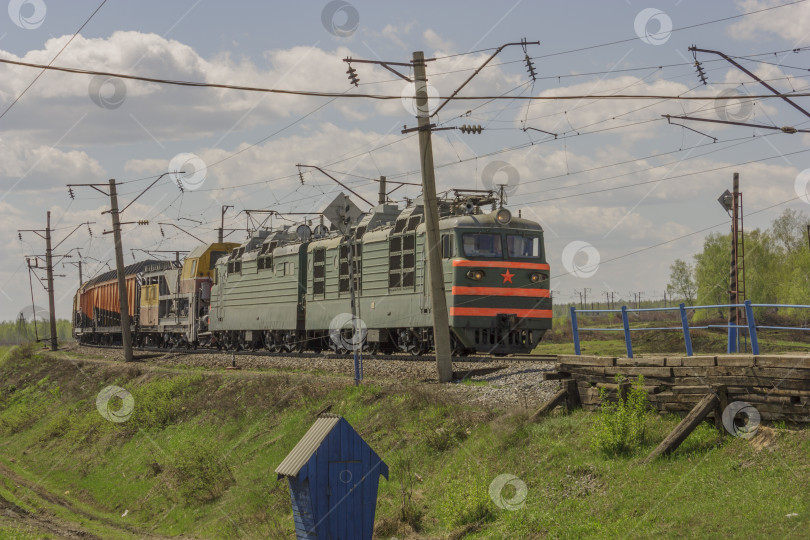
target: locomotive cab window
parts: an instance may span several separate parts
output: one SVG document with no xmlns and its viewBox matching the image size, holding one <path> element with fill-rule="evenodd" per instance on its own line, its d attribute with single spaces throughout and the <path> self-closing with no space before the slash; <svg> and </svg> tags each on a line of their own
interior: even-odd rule
<svg viewBox="0 0 810 540">
<path fill-rule="evenodd" d="M 508 235 L 507 240 L 508 253 L 510 258 L 537 258 L 541 257 L 540 239 L 536 236 Z"/>
<path fill-rule="evenodd" d="M 472 233 L 462 234 L 464 254 L 467 257 L 498 258 L 503 258 L 501 234 Z"/>
</svg>

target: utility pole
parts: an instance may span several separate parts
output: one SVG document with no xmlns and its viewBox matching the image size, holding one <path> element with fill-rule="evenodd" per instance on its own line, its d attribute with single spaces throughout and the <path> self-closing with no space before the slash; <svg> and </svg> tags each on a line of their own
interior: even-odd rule
<svg viewBox="0 0 810 540">
<path fill-rule="evenodd" d="M 435 130 L 459 129 L 464 133 L 481 133 L 482 126 L 438 127 L 430 123 L 430 117 L 436 115 L 445 106 L 507 46 L 522 46 L 525 53 L 527 45 L 540 45 L 539 41 L 530 43 L 524 38 L 521 42 L 508 43 L 501 46 L 431 113 L 428 104 L 426 61 L 423 51 L 414 51 L 410 64 L 377 60 L 363 60 L 348 58 L 344 60 L 349 66 L 348 72 L 350 82 L 356 86 L 360 83 L 355 69 L 351 66 L 352 62 L 378 64 L 410 83 L 414 83 L 416 92 L 417 128 L 405 128 L 402 132 L 407 133 L 415 130 L 419 132 L 420 160 L 422 175 L 422 188 L 426 233 L 427 258 L 434 340 L 438 373 L 440 382 L 450 382 L 452 378 L 452 357 L 448 310 L 444 287 L 443 270 L 439 247 L 439 226 L 438 205 L 435 186 L 434 167 L 431 139 L 431 132 Z M 413 79 L 399 72 L 391 66 L 401 66 L 413 68 Z M 527 53 L 525 58 L 532 80 L 536 79 L 534 68 Z"/>
<path fill-rule="evenodd" d="M 386 203 L 386 176 L 380 176 L 379 187 L 378 204 L 382 205 Z"/>
<path fill-rule="evenodd" d="M 428 271 L 431 296 L 431 311 L 433 320 L 435 349 L 439 382 L 450 382 L 452 378 L 452 363 L 448 311 L 444 286 L 443 271 L 439 248 L 439 226 L 438 205 L 436 193 L 428 100 L 426 69 L 423 51 L 415 51 L 412 57 L 416 92 L 416 107 L 418 118 L 420 157 L 422 176 L 422 187 L 426 228 L 426 239 Z"/>
<path fill-rule="evenodd" d="M 51 228 L 50 226 L 51 214 L 48 210 L 47 217 L 45 234 L 46 248 L 46 265 L 48 289 L 49 301 L 50 329 L 50 346 L 52 351 L 58 350 L 56 323 L 55 303 L 54 296 L 53 268 L 52 261 L 51 234 Z"/>
<path fill-rule="evenodd" d="M 584 297 L 583 302 L 586 306 L 587 304 L 587 292 L 591 289 L 587 288 L 583 288 Z"/>
<path fill-rule="evenodd" d="M 221 225 L 218 231 L 218 243 L 224 243 L 224 216 L 228 209 L 234 207 L 231 205 L 221 205 Z"/>
<path fill-rule="evenodd" d="M 110 179 L 109 182 L 111 206 L 110 214 L 111 214 L 114 239 L 116 266 L 119 298 L 120 314 L 120 320 L 122 332 L 122 344 L 124 352 L 124 358 L 125 362 L 129 362 L 133 361 L 132 339 L 131 332 L 129 310 L 125 279 L 124 259 L 122 245 L 116 183 L 115 179 Z"/>
</svg>

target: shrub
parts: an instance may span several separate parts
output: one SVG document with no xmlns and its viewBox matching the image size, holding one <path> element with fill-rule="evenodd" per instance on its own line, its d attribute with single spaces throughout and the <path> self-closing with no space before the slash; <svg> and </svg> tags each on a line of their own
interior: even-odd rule
<svg viewBox="0 0 810 540">
<path fill-rule="evenodd" d="M 425 441 L 428 447 L 438 451 L 443 452 L 455 446 L 466 439 L 470 434 L 467 428 L 454 419 L 452 419 L 443 426 L 425 432 Z"/>
<path fill-rule="evenodd" d="M 225 460 L 225 456 L 212 444 L 200 441 L 193 444 L 183 445 L 176 454 L 171 472 L 171 476 L 175 483 L 179 494 L 186 503 L 197 502 L 208 502 L 217 499 L 233 484 L 235 480 L 231 471 Z"/>
<path fill-rule="evenodd" d="M 633 451 L 643 443 L 645 435 L 647 410 L 647 394 L 643 387 L 643 376 L 639 376 L 637 381 L 632 384 L 624 400 L 619 395 L 616 401 L 609 400 L 609 392 L 605 389 L 600 389 L 600 397 L 601 401 L 600 410 L 592 429 L 592 443 L 595 449 L 609 455 L 625 454 Z M 623 376 L 616 375 L 617 385 L 621 385 L 625 380 Z"/>
</svg>

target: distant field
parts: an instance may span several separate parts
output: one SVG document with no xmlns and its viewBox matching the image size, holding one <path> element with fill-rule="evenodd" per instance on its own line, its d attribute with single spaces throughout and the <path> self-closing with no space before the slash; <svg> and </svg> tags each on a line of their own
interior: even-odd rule
<svg viewBox="0 0 810 540">
<path fill-rule="evenodd" d="M 185 535 L 201 538 L 290 538 L 294 537 L 288 488 L 272 472 L 324 408 L 345 416 L 391 467 L 390 481 L 381 480 L 376 522 L 378 538 L 650 538 L 764 537 L 805 538 L 810 524 L 810 431 L 775 426 L 751 440 L 720 436 L 712 425 L 701 425 L 671 457 L 643 466 L 639 462 L 679 420 L 650 415 L 647 422 L 649 433 L 642 447 L 628 455 L 608 457 L 591 448 L 591 428 L 597 416 L 582 411 L 569 415 L 558 412 L 538 424 L 530 423 L 526 412 L 461 405 L 448 398 L 439 385 L 386 379 L 356 387 L 348 380 L 305 373 L 189 371 L 97 362 L 58 355 L 33 356 L 17 350 L 0 361 L 0 538 L 60 537 L 79 532 L 106 538 Z M 135 401 L 131 418 L 121 424 L 105 420 L 96 409 L 97 392 L 112 383 L 127 389 Z M 500 474 L 512 474 L 527 485 L 526 505 L 513 511 L 498 508 L 489 497 L 489 484 Z"/>
</svg>

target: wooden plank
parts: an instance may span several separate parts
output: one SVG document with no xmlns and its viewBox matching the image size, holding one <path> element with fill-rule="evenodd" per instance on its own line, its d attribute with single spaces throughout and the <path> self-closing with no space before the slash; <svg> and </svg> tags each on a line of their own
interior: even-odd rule
<svg viewBox="0 0 810 540">
<path fill-rule="evenodd" d="M 572 379 L 568 379 L 562 382 L 562 383 L 566 389 L 566 405 L 569 412 L 573 411 L 581 406 L 581 402 L 576 380 Z"/>
<path fill-rule="evenodd" d="M 754 376 L 754 367 L 728 366 L 714 366 L 712 367 L 677 367 L 671 368 L 675 377 L 702 377 L 707 378 L 706 382 L 711 383 L 708 378 L 718 376 Z"/>
<path fill-rule="evenodd" d="M 754 367 L 754 355 L 719 355 L 717 358 L 717 366 L 731 366 Z"/>
<path fill-rule="evenodd" d="M 707 367 L 716 365 L 716 356 L 682 356 L 680 357 L 666 357 L 666 365 L 673 367 Z"/>
<path fill-rule="evenodd" d="M 760 377 L 767 377 L 779 379 L 795 379 L 808 381 L 807 384 L 807 388 L 810 388 L 810 370 L 806 369 L 778 368 L 770 367 L 756 367 L 751 368 L 755 376 Z"/>
<path fill-rule="evenodd" d="M 704 395 L 711 391 L 711 386 L 705 385 L 689 386 L 675 385 L 671 387 L 671 391 L 675 393 L 698 394 Z"/>
<path fill-rule="evenodd" d="M 537 422 L 566 400 L 568 391 L 566 386 L 557 392 L 550 400 L 545 403 L 531 416 L 530 421 Z"/>
<path fill-rule="evenodd" d="M 726 385 L 714 385 L 713 389 L 713 393 L 717 396 L 719 400 L 713 413 L 715 426 L 721 433 L 725 433 L 725 429 L 722 420 L 722 415 L 729 403 L 729 399 Z"/>
<path fill-rule="evenodd" d="M 673 451 L 683 442 L 699 423 L 703 421 L 710 412 L 712 412 L 719 403 L 719 398 L 713 393 L 708 393 L 701 400 L 667 437 L 662 441 L 660 445 L 647 456 L 642 463 L 648 463 L 660 455 L 669 453 Z"/>
<path fill-rule="evenodd" d="M 662 385 L 644 385 L 643 388 L 647 393 L 659 393 L 664 391 Z M 614 392 L 619 390 L 619 386 L 614 383 L 596 383 L 596 388 L 603 388 L 610 391 L 614 391 Z"/>
<path fill-rule="evenodd" d="M 673 368 L 665 367 L 628 367 L 612 367 L 604 368 L 606 375 L 618 375 L 633 376 L 644 375 L 645 377 L 652 377 L 665 379 L 673 377 Z"/>
<path fill-rule="evenodd" d="M 776 379 L 772 377 L 754 377 L 732 376 L 718 376 L 710 378 L 712 383 L 721 384 L 726 384 L 730 386 L 774 387 L 785 389 L 794 389 L 805 390 L 810 389 L 810 381 L 804 380 Z M 683 377 L 677 380 L 680 384 L 684 386 L 705 384 L 707 379 L 698 377 Z"/>
<path fill-rule="evenodd" d="M 728 388 L 729 393 L 734 394 L 748 394 L 752 393 L 759 394 L 764 394 L 778 396 L 810 397 L 810 390 L 787 390 L 779 388 L 754 386 L 734 386 Z"/>
<path fill-rule="evenodd" d="M 571 373 L 573 375 L 604 375 L 606 367 L 587 366 L 583 366 L 564 364 L 559 364 L 559 370 Z"/>
<path fill-rule="evenodd" d="M 755 357 L 756 366 L 764 367 L 810 369 L 810 356 L 785 356 L 763 355 Z"/>
<path fill-rule="evenodd" d="M 730 395 L 734 401 L 742 401 L 749 402 L 753 404 L 764 403 L 768 403 L 782 405 L 798 405 L 800 402 L 800 398 L 798 397 L 768 395 L 764 394 L 746 394 L 730 393 Z"/>
<path fill-rule="evenodd" d="M 558 355 L 558 364 L 603 367 L 615 366 L 615 357 L 588 356 L 566 355 Z"/>
<path fill-rule="evenodd" d="M 646 367 L 665 367 L 665 357 L 643 357 L 641 358 L 618 358 L 616 361 L 616 366 Z"/>
<path fill-rule="evenodd" d="M 580 373 L 572 372 L 571 376 L 577 380 L 596 384 L 603 383 L 610 383 L 615 384 L 616 380 L 614 375 L 601 375 Z M 656 386 L 658 385 L 671 386 L 679 380 L 671 377 L 663 378 L 644 376 L 644 381 L 645 385 Z M 637 377 L 630 376 L 626 379 L 631 383 L 637 381 Z"/>
</svg>

